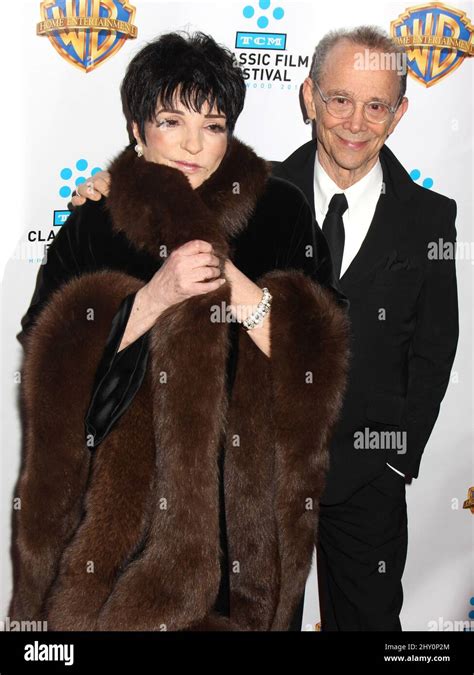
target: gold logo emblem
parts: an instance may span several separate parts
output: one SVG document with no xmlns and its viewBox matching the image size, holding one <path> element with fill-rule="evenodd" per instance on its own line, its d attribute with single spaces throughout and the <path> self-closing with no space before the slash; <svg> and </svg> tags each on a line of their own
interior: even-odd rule
<svg viewBox="0 0 474 675">
<path fill-rule="evenodd" d="M 410 7 L 395 20 L 391 22 L 391 35 L 394 41 L 405 48 L 407 56 L 408 74 L 426 87 L 430 87 L 443 79 L 461 65 L 465 58 L 474 54 L 474 29 L 465 12 L 456 9 L 440 3 L 433 2 L 419 6 Z"/>
<path fill-rule="evenodd" d="M 134 23 L 136 9 L 126 1 L 116 0 L 57 0 L 41 2 L 40 10 L 42 19 L 37 25 L 37 35 L 46 35 L 58 53 L 67 61 L 87 73 L 102 64 L 119 50 L 128 38 L 137 38 L 137 29 Z"/>
</svg>

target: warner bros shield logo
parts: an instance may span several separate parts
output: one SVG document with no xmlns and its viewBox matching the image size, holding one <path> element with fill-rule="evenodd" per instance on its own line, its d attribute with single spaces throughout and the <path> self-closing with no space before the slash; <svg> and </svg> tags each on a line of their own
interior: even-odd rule
<svg viewBox="0 0 474 675">
<path fill-rule="evenodd" d="M 426 87 L 430 87 L 440 81 L 459 67 L 466 57 L 474 56 L 474 29 L 466 13 L 441 3 L 434 2 L 427 4 L 410 7 L 395 20 L 391 22 L 391 35 L 395 42 L 406 49 L 408 74 Z"/>
<path fill-rule="evenodd" d="M 102 64 L 119 50 L 128 38 L 137 38 L 137 29 L 134 24 L 136 9 L 125 0 L 56 0 L 42 2 L 40 8 L 42 20 L 37 24 L 37 35 L 46 35 L 56 50 L 66 61 L 87 73 Z"/>
</svg>

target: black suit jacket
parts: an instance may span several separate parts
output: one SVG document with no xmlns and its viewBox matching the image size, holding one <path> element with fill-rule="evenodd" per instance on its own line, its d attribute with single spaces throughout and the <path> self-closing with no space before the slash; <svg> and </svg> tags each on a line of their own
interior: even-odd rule
<svg viewBox="0 0 474 675">
<path fill-rule="evenodd" d="M 341 416 L 331 450 L 331 464 L 323 504 L 341 501 L 383 471 L 386 461 L 411 477 L 418 477 L 421 457 L 434 425 L 447 387 L 458 341 L 458 318 L 457 289 L 454 258 L 430 259 L 430 242 L 452 243 L 454 252 L 456 201 L 416 185 L 391 151 L 384 144 L 380 153 L 384 184 L 371 225 L 360 249 L 340 280 L 340 290 L 349 298 L 352 330 L 352 354 L 349 384 Z M 274 163 L 274 174 L 294 183 L 304 192 L 314 213 L 314 171 L 316 141 L 310 141 L 299 148 L 282 163 Z"/>
</svg>

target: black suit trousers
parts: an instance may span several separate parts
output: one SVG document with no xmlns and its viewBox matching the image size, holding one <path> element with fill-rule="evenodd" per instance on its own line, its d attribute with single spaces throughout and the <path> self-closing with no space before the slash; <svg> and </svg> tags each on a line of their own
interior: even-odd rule
<svg viewBox="0 0 474 675">
<path fill-rule="evenodd" d="M 405 479 L 386 465 L 381 474 L 359 489 L 343 502 L 336 504 L 321 504 L 317 550 L 317 562 L 322 631 L 401 631 L 399 615 L 403 600 L 402 579 L 407 553 L 407 512 L 405 494 Z"/>
</svg>

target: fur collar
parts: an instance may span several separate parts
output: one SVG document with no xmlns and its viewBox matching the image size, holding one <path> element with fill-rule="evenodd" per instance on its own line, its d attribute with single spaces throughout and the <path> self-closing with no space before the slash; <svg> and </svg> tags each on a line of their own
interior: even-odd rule
<svg viewBox="0 0 474 675">
<path fill-rule="evenodd" d="M 194 190 L 183 173 L 176 169 L 147 161 L 137 156 L 133 148 L 127 148 L 112 163 L 109 169 L 111 176 L 111 186 L 108 203 L 115 229 L 124 232 L 137 248 L 146 250 L 157 258 L 161 258 L 191 239 L 203 239 L 212 243 L 217 251 L 225 255 L 227 251 L 227 241 L 244 229 L 259 197 L 263 191 L 270 172 L 270 164 L 258 156 L 251 148 L 234 137 L 230 141 L 226 154 L 218 168 L 201 186 Z"/>
<path fill-rule="evenodd" d="M 230 302 L 230 285 L 187 299 L 163 312 L 150 331 L 146 367 L 138 360 L 134 368 L 144 368 L 144 381 L 127 409 L 93 455 L 84 445 L 84 418 L 112 322 L 124 298 L 141 288 L 143 282 L 119 270 L 101 269 L 76 276 L 54 293 L 28 338 L 22 381 L 22 394 L 28 422 L 25 444 L 26 458 L 18 493 L 22 503 L 15 548 L 18 565 L 10 615 L 16 619 L 48 619 L 49 630 L 256 630 L 288 630 L 309 573 L 317 530 L 318 505 L 328 464 L 328 442 L 341 406 L 347 367 L 347 322 L 331 293 L 297 269 L 272 269 L 256 280 L 273 294 L 271 317 L 271 359 L 265 356 L 242 329 L 231 339 L 229 323 L 209 321 L 211 306 Z M 170 250 L 193 238 L 207 239 L 224 255 L 230 238 L 243 229 L 266 182 L 268 166 L 244 145 L 233 139 L 227 156 L 210 179 L 194 192 L 180 171 L 139 160 L 129 148 L 112 164 L 112 187 L 108 204 L 115 228 L 125 232 L 133 243 L 161 258 L 161 245 Z M 230 619 L 215 614 L 213 607 L 220 585 L 220 485 L 218 464 L 221 448 L 224 456 L 224 506 L 229 555 Z M 228 357 L 235 360 L 235 377 L 230 393 L 227 389 Z M 93 310 L 94 321 L 85 320 Z"/>
</svg>

